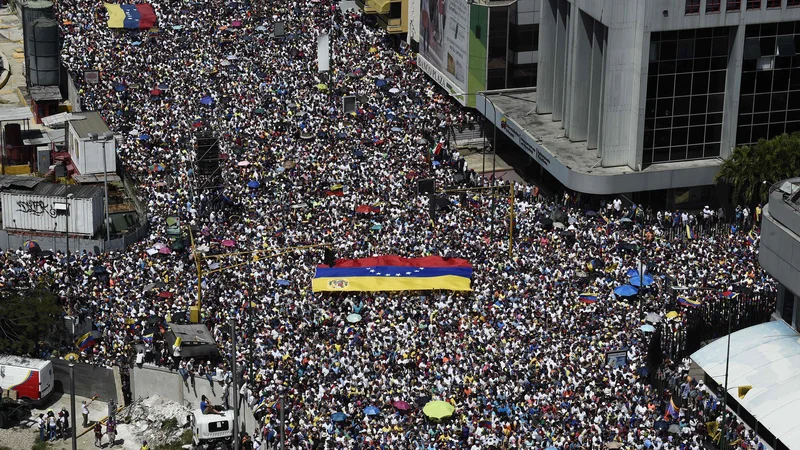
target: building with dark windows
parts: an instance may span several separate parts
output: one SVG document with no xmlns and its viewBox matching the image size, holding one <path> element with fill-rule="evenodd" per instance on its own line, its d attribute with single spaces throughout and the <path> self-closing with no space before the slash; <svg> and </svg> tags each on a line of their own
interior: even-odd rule
<svg viewBox="0 0 800 450">
<path fill-rule="evenodd" d="M 540 6 L 543 0 L 410 0 L 410 20 L 408 36 L 413 48 L 418 48 L 418 66 L 464 106 L 476 107 L 476 96 L 478 92 L 530 87 L 536 85 L 537 73 Z"/>
<path fill-rule="evenodd" d="M 800 27 L 800 0 L 593 0 L 542 0 L 537 47 L 537 88 L 491 92 L 477 98 L 476 107 L 551 176 L 567 188 L 586 193 L 603 194 L 658 191 L 670 206 L 689 198 L 706 203 L 725 193 L 711 186 L 719 166 L 735 146 L 749 144 L 787 132 L 800 131 Z"/>
<path fill-rule="evenodd" d="M 800 177 L 778 182 L 770 190 L 768 203 L 763 209 L 763 214 L 759 252 L 759 263 L 779 284 L 775 316 L 800 332 L 800 281 Z"/>
</svg>

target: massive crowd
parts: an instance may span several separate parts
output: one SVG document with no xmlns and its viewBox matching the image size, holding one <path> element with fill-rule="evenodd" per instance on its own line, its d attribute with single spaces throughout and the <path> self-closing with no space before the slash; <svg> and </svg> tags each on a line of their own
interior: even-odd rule
<svg viewBox="0 0 800 450">
<path fill-rule="evenodd" d="M 757 264 L 757 250 L 738 233 L 669 240 L 661 217 L 649 223 L 645 234 L 612 212 L 608 222 L 580 205 L 536 197 L 529 188 L 517 186 L 513 256 L 509 258 L 507 197 L 484 194 L 449 200 L 466 203 L 440 209 L 432 224 L 427 197 L 416 195 L 416 180 L 430 176 L 443 186 L 476 181 L 456 152 L 447 147 L 429 160 L 446 127 L 467 121 L 470 116 L 416 69 L 413 52 L 393 46 L 393 41 L 356 11 L 342 11 L 328 1 L 294 2 L 152 1 L 159 19 L 159 30 L 125 31 L 107 29 L 101 3 L 85 0 L 58 0 L 57 13 L 62 25 L 65 63 L 80 85 L 85 109 L 100 110 L 111 128 L 123 136 L 118 155 L 147 203 L 151 235 L 123 252 L 77 255 L 69 284 L 62 264 L 21 253 L 3 256 L 5 277 L 53 278 L 67 308 L 86 311 L 101 336 L 86 357 L 108 366 L 133 359 L 132 349 L 152 323 L 147 319 L 182 321 L 196 300 L 196 274 L 190 248 L 166 254 L 147 250 L 169 245 L 166 218 L 175 216 L 196 230 L 194 250 L 217 254 L 322 243 L 332 244 L 339 257 L 354 258 L 385 254 L 459 256 L 474 264 L 473 293 L 430 292 L 325 294 L 310 292 L 310 280 L 322 256 L 320 250 L 300 251 L 275 258 L 230 257 L 214 261 L 221 264 L 251 263 L 202 280 L 204 318 L 226 357 L 231 357 L 227 324 L 232 315 L 239 324 L 237 359 L 244 365 L 245 393 L 262 425 L 256 434 L 271 443 L 276 441 L 279 396 L 286 396 L 289 448 L 600 448 L 613 440 L 629 448 L 699 449 L 714 402 L 694 401 L 668 420 L 680 425 L 678 434 L 653 428 L 670 401 L 643 379 L 648 335 L 640 330 L 648 312 L 663 316 L 675 299 L 664 287 L 665 275 L 684 285 L 747 285 L 756 291 L 773 290 L 773 283 Z M 195 190 L 194 144 L 198 130 L 209 130 L 219 136 L 224 190 Z M 623 301 L 611 294 L 641 262 L 656 279 L 653 289 L 643 302 Z M 416 409 L 430 398 L 452 402 L 457 408 L 450 420 L 431 421 Z M 333 72 L 318 73 L 315 56 L 317 35 L 330 31 Z M 627 366 L 607 366 L 606 352 L 629 347 Z M 357 95 L 357 111 L 345 114 L 340 104 L 342 95 Z M 82 70 L 100 69 L 100 83 L 86 84 Z M 179 364 L 166 347 L 155 362 Z M 277 22 L 286 24 L 286 38 L 270 36 Z M 584 292 L 597 293 L 596 304 L 577 301 Z M 551 227 L 553 213 L 562 214 L 563 230 Z M 363 319 L 349 324 L 345 318 L 356 311 Z M 677 362 L 665 365 L 685 377 Z M 370 205 L 369 212 L 355 213 L 359 205 Z M 694 383 L 686 391 L 703 397 Z M 719 301 L 710 290 L 704 301 Z"/>
</svg>

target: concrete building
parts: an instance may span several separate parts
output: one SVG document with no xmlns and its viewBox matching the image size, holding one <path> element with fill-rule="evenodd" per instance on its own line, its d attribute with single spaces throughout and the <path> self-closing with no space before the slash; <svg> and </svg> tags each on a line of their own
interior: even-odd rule
<svg viewBox="0 0 800 450">
<path fill-rule="evenodd" d="M 601 194 L 667 190 L 672 198 L 688 196 L 688 191 L 710 185 L 721 163 L 735 146 L 755 143 L 760 139 L 800 130 L 800 56 L 795 56 L 800 29 L 800 0 L 542 0 L 538 52 L 537 89 L 487 93 L 486 100 L 478 99 L 477 108 L 565 187 L 584 193 Z M 710 195 L 693 192 L 692 196 Z"/>
<path fill-rule="evenodd" d="M 768 203 L 763 210 L 759 263 L 779 284 L 775 318 L 785 322 L 796 330 L 800 330 L 800 260 L 800 177 L 778 183 L 772 187 Z"/>
<path fill-rule="evenodd" d="M 409 28 L 409 0 L 355 0 L 355 2 L 365 13 L 375 15 L 378 23 L 388 34 L 403 34 L 408 32 Z"/>
<path fill-rule="evenodd" d="M 409 25 L 408 38 L 414 48 L 419 48 L 418 66 L 464 106 L 476 107 L 476 94 L 483 91 L 518 88 L 535 86 L 538 58 L 539 21 L 541 0 L 410 0 L 414 12 L 408 15 L 415 21 Z"/>
</svg>

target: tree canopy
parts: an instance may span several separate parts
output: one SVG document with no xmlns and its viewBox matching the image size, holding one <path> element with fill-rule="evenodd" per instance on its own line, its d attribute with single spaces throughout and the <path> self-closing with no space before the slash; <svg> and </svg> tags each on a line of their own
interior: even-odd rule
<svg viewBox="0 0 800 450">
<path fill-rule="evenodd" d="M 4 352 L 21 355 L 34 355 L 38 342 L 43 341 L 54 332 L 57 321 L 64 313 L 54 294 L 43 288 L 37 288 L 24 292 L 9 294 L 0 297 L 0 352 Z"/>
<path fill-rule="evenodd" d="M 730 157 L 724 161 L 715 177 L 716 183 L 725 182 L 730 184 L 732 191 L 732 201 L 750 205 L 759 202 L 766 203 L 770 186 L 778 181 L 800 175 L 800 133 L 790 134 L 784 134 L 768 140 L 761 139 L 755 146 L 743 146 L 735 148 Z"/>
</svg>

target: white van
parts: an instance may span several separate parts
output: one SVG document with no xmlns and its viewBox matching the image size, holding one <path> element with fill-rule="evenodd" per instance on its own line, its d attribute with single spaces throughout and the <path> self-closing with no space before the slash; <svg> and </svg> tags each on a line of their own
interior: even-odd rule
<svg viewBox="0 0 800 450">
<path fill-rule="evenodd" d="M 193 434 L 193 449 L 227 449 L 232 448 L 233 436 L 234 412 L 230 410 L 223 411 L 222 414 L 203 414 L 200 409 L 196 409 L 191 415 L 190 419 L 190 423 Z"/>
<path fill-rule="evenodd" d="M 53 390 L 54 384 L 53 366 L 50 361 L 9 355 L 0 355 L 0 387 L 5 391 L 16 391 L 18 398 L 36 402 L 41 402 L 46 399 Z M 9 395 L 4 392 L 4 396 Z"/>
</svg>

